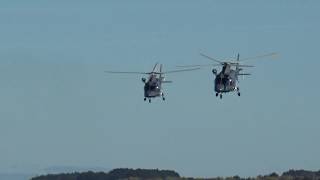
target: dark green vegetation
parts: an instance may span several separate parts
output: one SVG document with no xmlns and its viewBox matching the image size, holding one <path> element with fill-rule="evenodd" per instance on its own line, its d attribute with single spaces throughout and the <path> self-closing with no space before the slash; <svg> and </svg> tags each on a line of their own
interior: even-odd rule
<svg viewBox="0 0 320 180">
<path fill-rule="evenodd" d="M 100 172 L 95 173 L 95 172 L 74 173 L 50 175 L 35 177 L 30 180 L 120 180 L 118 179 L 125 180 L 163 180 L 161 179 L 170 180 L 199 180 L 205 178 L 190 178 L 180 177 L 180 175 L 174 171 L 169 170 L 147 169 L 135 169 L 137 170 L 129 169 L 114 169 L 108 173 Z M 320 180 L 320 171 L 315 172 L 311 171 L 299 170 L 292 170 L 283 173 L 280 177 L 277 173 L 271 173 L 273 174 L 263 176 L 259 175 L 258 177 L 252 178 L 253 177 L 246 178 L 242 178 L 238 176 L 228 177 L 224 178 L 220 177 L 214 178 L 207 178 L 204 180 Z"/>
<path fill-rule="evenodd" d="M 179 174 L 173 171 L 168 170 L 148 169 L 135 169 L 137 170 L 129 169 L 114 169 L 108 173 L 100 172 L 95 173 L 90 171 L 89 172 L 81 173 L 60 174 L 56 175 L 49 175 L 32 178 L 32 180 L 109 180 L 128 179 L 132 179 L 136 180 L 143 179 L 166 179 L 170 178 L 174 179 L 178 179 L 180 178 Z"/>
</svg>

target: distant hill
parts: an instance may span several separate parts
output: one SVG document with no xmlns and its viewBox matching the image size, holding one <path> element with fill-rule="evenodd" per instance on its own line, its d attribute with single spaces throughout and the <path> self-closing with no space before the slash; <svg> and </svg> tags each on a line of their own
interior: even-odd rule
<svg viewBox="0 0 320 180">
<path fill-rule="evenodd" d="M 32 178 L 32 180 L 113 180 L 126 179 L 130 179 L 134 178 L 135 180 L 144 179 L 159 179 L 180 178 L 180 175 L 174 171 L 169 170 L 147 169 L 131 169 L 123 168 L 121 169 L 116 169 L 112 170 L 108 173 L 102 172 L 96 172 L 96 173 L 91 171 L 82 173 L 76 173 L 78 172 L 73 173 L 55 174 L 51 174 L 43 176 L 40 176 Z"/>
<path fill-rule="evenodd" d="M 107 173 L 103 172 L 93 172 L 89 171 L 89 172 L 78 173 L 52 174 L 35 177 L 30 180 L 200 180 L 200 178 L 189 178 L 181 177 L 177 172 L 170 170 L 146 169 L 128 169 L 122 168 L 124 169 L 114 169 Z M 223 177 L 208 178 L 204 180 L 320 180 L 320 171 L 293 170 L 288 170 L 290 171 L 284 172 L 280 177 L 277 173 L 273 173 L 264 176 L 260 175 L 256 177 L 242 178 L 238 176 L 229 177 L 221 178 Z"/>
<path fill-rule="evenodd" d="M 72 166 L 53 166 L 46 168 L 42 171 L 47 174 L 58 174 L 62 172 L 66 173 L 81 172 L 91 171 L 96 172 L 107 172 L 111 170 L 110 168 L 96 167 L 90 167 Z"/>
<path fill-rule="evenodd" d="M 296 178 L 301 179 L 301 178 L 303 179 L 304 178 L 320 180 L 320 170 L 315 172 L 311 171 L 301 170 L 290 170 L 288 171 L 283 173 L 282 176 L 287 176 Z"/>
</svg>

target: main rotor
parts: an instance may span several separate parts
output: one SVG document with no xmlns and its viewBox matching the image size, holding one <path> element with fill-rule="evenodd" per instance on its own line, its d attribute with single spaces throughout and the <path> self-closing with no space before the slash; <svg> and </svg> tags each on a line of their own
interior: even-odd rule
<svg viewBox="0 0 320 180">
<path fill-rule="evenodd" d="M 205 67 L 209 66 L 210 67 L 221 66 L 225 66 L 230 65 L 228 66 L 246 67 L 255 67 L 252 65 L 242 64 L 242 62 L 254 60 L 261 58 L 268 57 L 276 56 L 278 54 L 274 52 L 272 53 L 270 53 L 257 56 L 252 57 L 244 58 L 240 60 L 240 56 L 238 53 L 235 60 L 219 60 L 210 56 L 207 55 L 203 53 L 201 53 L 199 54 L 207 59 L 215 62 L 215 64 L 200 64 L 194 65 L 176 66 L 179 67 L 184 67 L 182 68 L 191 67 Z"/>
<path fill-rule="evenodd" d="M 142 72 L 126 71 L 104 71 L 107 73 L 125 74 L 138 74 L 155 75 L 162 75 L 171 73 L 175 73 L 187 71 L 191 71 L 200 69 L 199 67 L 193 68 L 184 69 L 176 70 L 167 71 L 163 71 L 163 65 L 158 63 L 156 63 L 153 68 L 151 72 Z"/>
</svg>

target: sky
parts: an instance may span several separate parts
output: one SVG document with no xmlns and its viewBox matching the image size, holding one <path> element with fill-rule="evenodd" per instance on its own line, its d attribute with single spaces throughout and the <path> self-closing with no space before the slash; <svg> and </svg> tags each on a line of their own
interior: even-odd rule
<svg viewBox="0 0 320 180">
<path fill-rule="evenodd" d="M 255 1 L 251 0 L 237 1 L 202 0 L 150 1 L 145 0 L 129 1 L 75 1 L 5 0 L 0 3 L 0 173 L 45 173 L 46 168 L 57 167 L 100 168 L 105 169 L 122 168 L 154 168 L 175 170 L 183 176 L 203 177 L 226 176 L 253 176 L 295 169 L 320 170 L 319 115 L 320 86 L 318 82 L 320 27 L 320 2 L 315 0 L 285 0 Z M 176 69 L 178 65 L 211 63 L 199 55 L 200 51 L 221 60 L 235 57 L 238 52 L 242 58 L 278 51 L 277 57 L 248 62 L 256 67 L 245 70 L 253 75 L 240 80 L 241 97 L 237 97 L 236 93 L 225 94 L 222 100 L 215 97 L 211 66 L 198 71 L 167 75 L 167 79 L 174 82 L 164 86 L 166 102 L 155 98 L 151 104 L 143 101 L 142 75 L 112 75 L 104 73 L 105 70 L 124 71 L 150 71 L 156 62 L 163 63 L 166 70 Z"/>
</svg>

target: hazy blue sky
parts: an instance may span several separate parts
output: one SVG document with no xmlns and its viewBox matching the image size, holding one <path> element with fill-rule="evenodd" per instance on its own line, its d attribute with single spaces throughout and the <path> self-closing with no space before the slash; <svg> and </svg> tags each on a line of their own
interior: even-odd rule
<svg viewBox="0 0 320 180">
<path fill-rule="evenodd" d="M 293 168 L 315 170 L 320 169 L 319 114 L 320 87 L 319 83 L 320 51 L 320 1 L 277 1 L 230 1 L 199 0 L 155 1 L 140 0 L 134 1 L 48 1 L 44 0 L 16 1 L 2 0 L 0 7 L 0 172 L 41 172 L 48 167 L 57 166 L 116 168 L 120 167 L 174 169 L 184 176 L 223 176 L 230 175 L 252 176 L 273 172 L 280 172 Z M 232 58 L 239 52 L 242 58 L 272 52 L 280 52 L 278 59 L 255 61 L 256 68 L 246 70 L 254 75 L 241 80 L 240 87 L 243 95 L 239 98 L 235 93 L 225 95 L 222 101 L 214 97 L 213 78 L 210 68 L 188 73 L 167 75 L 174 83 L 165 86 L 166 102 L 156 99 L 150 104 L 143 101 L 143 85 L 140 76 L 104 74 L 104 70 L 149 71 L 155 62 L 163 63 L 166 69 L 174 69 L 176 65 L 210 63 L 198 55 L 201 51 L 217 58 Z"/>
</svg>

